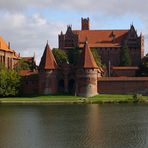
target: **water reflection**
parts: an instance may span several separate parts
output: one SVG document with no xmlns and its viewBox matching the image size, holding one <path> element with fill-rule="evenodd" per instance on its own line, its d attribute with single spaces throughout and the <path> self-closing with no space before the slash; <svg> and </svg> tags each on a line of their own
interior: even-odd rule
<svg viewBox="0 0 148 148">
<path fill-rule="evenodd" d="M 0 148 L 48 148 L 46 147 L 55 148 L 92 148 L 90 147 L 99 148 L 148 148 L 148 119 L 147 117 L 148 113 L 148 109 L 147 105 L 136 105 L 122 104 L 114 105 L 110 104 L 106 105 L 99 105 L 96 104 L 92 105 L 45 105 L 37 106 L 0 105 Z"/>
</svg>

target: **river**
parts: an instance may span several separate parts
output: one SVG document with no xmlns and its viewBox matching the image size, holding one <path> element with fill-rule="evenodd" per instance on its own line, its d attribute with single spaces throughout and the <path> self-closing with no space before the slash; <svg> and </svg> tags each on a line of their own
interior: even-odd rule
<svg viewBox="0 0 148 148">
<path fill-rule="evenodd" d="M 148 148 L 148 105 L 136 104 L 92 104 L 88 105 L 0 105 L 0 148 Z"/>
</svg>

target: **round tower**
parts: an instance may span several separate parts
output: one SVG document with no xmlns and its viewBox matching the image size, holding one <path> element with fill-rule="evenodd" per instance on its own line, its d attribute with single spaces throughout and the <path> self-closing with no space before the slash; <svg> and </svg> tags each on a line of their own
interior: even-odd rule
<svg viewBox="0 0 148 148">
<path fill-rule="evenodd" d="M 79 96 L 88 97 L 92 96 L 97 95 L 98 91 L 97 93 L 97 70 L 92 68 L 88 69 L 79 69 L 77 72 L 77 87 L 76 94 Z"/>
<path fill-rule="evenodd" d="M 39 67 L 39 93 L 42 94 L 53 94 L 57 93 L 57 65 L 56 61 L 48 44 L 47 42 L 42 58 L 41 57 L 41 61 Z"/>
<path fill-rule="evenodd" d="M 84 46 L 84 50 L 83 48 L 82 55 L 80 65 L 80 66 L 77 71 L 77 77 L 76 94 L 79 96 L 88 97 L 96 95 L 98 93 L 97 90 L 97 83 L 98 67 L 96 63 L 89 47 L 87 41 L 86 42 Z"/>
</svg>

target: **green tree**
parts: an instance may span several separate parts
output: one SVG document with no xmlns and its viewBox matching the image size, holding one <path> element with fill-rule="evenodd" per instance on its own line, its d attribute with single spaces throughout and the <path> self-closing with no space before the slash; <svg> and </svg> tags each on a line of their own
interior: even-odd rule
<svg viewBox="0 0 148 148">
<path fill-rule="evenodd" d="M 141 62 L 139 66 L 139 70 L 137 72 L 137 76 L 148 76 L 148 55 L 147 53 L 145 57 L 144 55 L 144 57 L 141 61 Z"/>
<path fill-rule="evenodd" d="M 52 51 L 55 58 L 58 64 L 60 65 L 64 63 L 67 63 L 68 59 L 68 58 L 65 52 L 60 49 L 55 48 L 54 47 Z"/>
<path fill-rule="evenodd" d="M 14 69 L 18 72 L 22 70 L 30 70 L 32 67 L 31 63 L 28 62 L 23 59 L 20 59 L 16 65 L 15 65 Z"/>
<path fill-rule="evenodd" d="M 102 67 L 101 59 L 99 53 L 98 53 L 96 48 L 93 48 L 91 51 L 95 60 L 96 64 L 100 67 L 101 66 Z"/>
<path fill-rule="evenodd" d="M 131 59 L 129 54 L 129 50 L 127 44 L 124 44 L 121 50 L 120 59 L 120 66 L 130 66 L 131 64 Z"/>
<path fill-rule="evenodd" d="M 77 65 L 80 60 L 80 58 L 82 50 L 79 48 L 71 48 L 73 49 L 69 49 L 67 52 L 68 58 L 69 63 L 75 65 Z"/>
<path fill-rule="evenodd" d="M 14 96 L 18 94 L 19 93 L 20 83 L 21 83 L 20 81 L 21 79 L 17 72 L 14 70 L 6 69 L 5 67 L 1 66 L 0 73 L 0 96 Z"/>
</svg>

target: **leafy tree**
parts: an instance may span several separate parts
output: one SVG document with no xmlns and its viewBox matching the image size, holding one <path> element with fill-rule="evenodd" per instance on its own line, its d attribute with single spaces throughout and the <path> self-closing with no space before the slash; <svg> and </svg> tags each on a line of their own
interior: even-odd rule
<svg viewBox="0 0 148 148">
<path fill-rule="evenodd" d="M 5 67 L 1 66 L 0 73 L 0 96 L 14 96 L 18 94 L 19 92 L 20 82 L 21 84 L 20 79 L 21 79 L 17 72 L 14 70 L 6 69 Z"/>
<path fill-rule="evenodd" d="M 28 62 L 23 59 L 20 59 L 22 60 L 18 60 L 20 61 L 16 64 L 14 69 L 18 72 L 22 70 L 28 70 L 32 69 L 32 67 L 31 63 Z"/>
<path fill-rule="evenodd" d="M 146 56 L 142 59 L 140 64 L 139 69 L 137 72 L 137 76 L 148 76 L 148 54 L 146 54 Z"/>
<path fill-rule="evenodd" d="M 82 50 L 79 48 L 71 48 L 73 49 L 69 49 L 67 52 L 68 58 L 69 63 L 75 65 L 77 65 L 80 60 L 80 58 Z"/>
<path fill-rule="evenodd" d="M 98 53 L 96 48 L 94 48 L 91 50 L 96 63 L 99 67 L 102 66 L 101 59 L 99 53 Z"/>
<path fill-rule="evenodd" d="M 65 63 L 67 63 L 68 59 L 68 58 L 65 52 L 60 49 L 55 48 L 54 47 L 52 51 L 54 56 L 56 60 L 59 65 Z"/>
<path fill-rule="evenodd" d="M 131 59 L 129 54 L 129 50 L 127 44 L 124 44 L 121 50 L 120 61 L 120 65 L 123 66 L 130 66 L 131 64 Z"/>
</svg>

